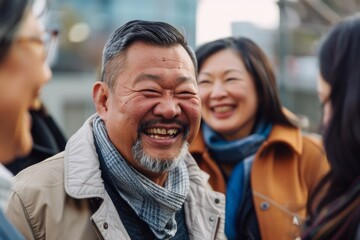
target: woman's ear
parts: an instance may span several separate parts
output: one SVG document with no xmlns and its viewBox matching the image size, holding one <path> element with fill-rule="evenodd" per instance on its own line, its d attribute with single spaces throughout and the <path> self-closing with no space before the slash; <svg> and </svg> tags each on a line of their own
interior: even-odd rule
<svg viewBox="0 0 360 240">
<path fill-rule="evenodd" d="M 108 110 L 108 102 L 110 90 L 107 84 L 103 82 L 97 81 L 93 86 L 93 101 L 95 105 L 96 110 L 100 117 L 105 121 Z"/>
</svg>

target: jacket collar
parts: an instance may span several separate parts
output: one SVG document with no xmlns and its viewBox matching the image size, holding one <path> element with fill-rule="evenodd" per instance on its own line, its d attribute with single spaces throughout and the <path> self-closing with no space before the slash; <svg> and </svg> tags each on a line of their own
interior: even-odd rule
<svg viewBox="0 0 360 240">
<path fill-rule="evenodd" d="M 96 115 L 95 113 L 94 115 L 87 119 L 83 125 L 69 140 L 65 148 L 64 161 L 64 180 L 65 190 L 71 197 L 79 199 L 99 197 L 104 199 L 105 189 L 101 176 L 100 165 L 94 143 L 94 139 L 92 129 L 92 122 Z"/>
<path fill-rule="evenodd" d="M 202 130 L 200 128 L 200 130 L 197 134 L 197 135 L 191 144 L 189 149 L 191 153 L 198 153 L 200 154 L 204 152 L 207 147 L 206 148 L 205 142 L 203 136 Z"/>
<path fill-rule="evenodd" d="M 273 126 L 272 130 L 266 142 L 267 144 L 258 151 L 263 151 L 266 147 L 266 146 L 270 146 L 273 144 L 283 144 L 292 149 L 296 154 L 300 155 L 303 147 L 302 140 L 301 130 L 298 128 L 294 128 L 278 124 Z"/>
</svg>

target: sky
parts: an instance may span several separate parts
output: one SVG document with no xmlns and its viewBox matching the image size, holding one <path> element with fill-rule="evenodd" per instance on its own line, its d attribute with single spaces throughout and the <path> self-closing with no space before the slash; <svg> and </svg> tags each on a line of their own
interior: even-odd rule
<svg viewBox="0 0 360 240">
<path fill-rule="evenodd" d="M 230 36 L 231 34 L 231 22 L 242 21 L 250 22 L 262 28 L 273 29 L 277 28 L 279 20 L 279 10 L 275 0 L 198 0 L 197 27 L 196 41 L 198 45 L 218 38 Z"/>
</svg>

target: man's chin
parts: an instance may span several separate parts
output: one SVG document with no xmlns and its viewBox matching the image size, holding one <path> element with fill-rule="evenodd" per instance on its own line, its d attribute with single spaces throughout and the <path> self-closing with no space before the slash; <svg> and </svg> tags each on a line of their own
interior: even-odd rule
<svg viewBox="0 0 360 240">
<path fill-rule="evenodd" d="M 135 158 L 141 167 L 151 172 L 158 173 L 166 172 L 170 171 L 174 169 L 178 166 L 180 161 L 185 158 L 188 152 L 188 144 L 184 143 L 180 149 L 179 149 L 177 154 L 174 154 L 174 151 L 168 150 L 159 152 L 159 149 L 152 151 L 147 151 L 143 149 L 140 141 L 134 145 L 133 149 L 133 153 Z"/>
<path fill-rule="evenodd" d="M 142 158 L 138 160 L 138 161 L 142 167 L 151 172 L 158 173 L 167 172 L 172 170 L 178 166 L 179 158 L 175 156 L 176 157 L 171 157 L 163 158 L 148 156 L 143 156 Z"/>
<path fill-rule="evenodd" d="M 180 149 L 175 155 L 174 152 L 171 152 L 167 154 L 165 151 L 160 152 L 157 154 L 152 152 L 152 153 L 145 152 L 145 155 L 149 157 L 151 159 L 155 159 L 160 162 L 171 162 L 175 160 L 180 154 Z"/>
</svg>

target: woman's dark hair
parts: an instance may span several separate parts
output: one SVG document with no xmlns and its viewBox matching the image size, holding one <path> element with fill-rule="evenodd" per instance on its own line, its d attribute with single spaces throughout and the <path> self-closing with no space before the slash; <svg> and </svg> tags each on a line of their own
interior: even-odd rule
<svg viewBox="0 0 360 240">
<path fill-rule="evenodd" d="M 6 56 L 16 37 L 17 32 L 23 20 L 23 18 L 27 10 L 33 2 L 32 0 L 1 0 L 0 3 L 0 64 Z"/>
<path fill-rule="evenodd" d="M 337 24 L 322 40 L 318 55 L 320 72 L 322 79 L 330 85 L 331 91 L 328 100 L 331 105 L 332 109 L 331 117 L 325 127 L 323 136 L 325 149 L 331 168 L 330 173 L 323 179 L 310 199 L 308 205 L 308 209 L 310 216 L 308 225 L 310 225 L 316 215 L 323 209 L 348 191 L 355 181 L 359 182 L 360 170 L 360 16 L 352 16 Z M 313 209 L 321 192 L 324 187 L 328 189 L 314 210 Z M 356 233 L 357 224 L 353 225 L 355 226 L 348 226 L 347 233 L 352 234 Z M 355 216 L 357 219 L 357 223 L 360 219 L 360 215 Z M 333 231 L 339 231 L 336 227 Z M 356 211 L 360 211 L 359 206 Z"/>
<path fill-rule="evenodd" d="M 328 35 L 321 46 L 319 53 L 319 65 L 322 78 L 330 85 L 332 90 L 329 97 L 330 104 L 332 105 L 332 115 L 330 120 L 326 127 L 324 134 L 324 143 L 326 152 L 332 168 L 332 177 L 333 181 L 345 184 L 351 183 L 360 174 L 360 70 L 360 16 L 355 17 L 351 17 L 338 24 Z"/>
<path fill-rule="evenodd" d="M 243 61 L 247 71 L 250 73 L 254 80 L 258 97 L 259 97 L 259 102 L 257 114 L 257 118 L 261 117 L 266 121 L 275 124 L 280 124 L 292 127 L 295 127 L 294 123 L 295 119 L 290 120 L 284 113 L 281 106 L 274 73 L 271 65 L 265 54 L 258 45 L 248 38 L 242 37 L 237 38 L 233 37 L 229 37 L 227 38 L 219 39 L 200 46 L 196 51 L 196 55 L 198 63 L 198 68 L 200 73 L 204 61 L 214 54 L 223 50 L 230 49 L 237 53 Z"/>
</svg>

